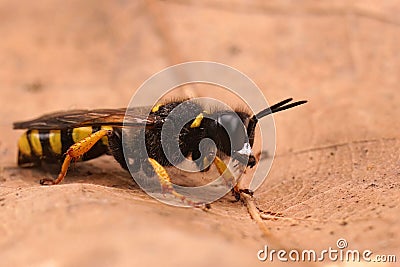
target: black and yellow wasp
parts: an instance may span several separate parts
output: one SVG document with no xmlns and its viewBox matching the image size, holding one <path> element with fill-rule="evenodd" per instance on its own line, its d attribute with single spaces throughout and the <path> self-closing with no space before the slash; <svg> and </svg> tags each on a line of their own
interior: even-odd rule
<svg viewBox="0 0 400 267">
<path fill-rule="evenodd" d="M 307 101 L 291 102 L 291 98 L 280 102 L 253 115 L 242 111 L 220 110 L 210 113 L 208 117 L 203 117 L 204 109 L 198 102 L 190 100 L 173 101 L 157 105 L 152 108 L 133 108 L 128 110 L 124 108 L 115 109 L 73 110 L 48 114 L 33 120 L 14 123 L 14 129 L 28 129 L 18 140 L 18 166 L 40 166 L 42 162 L 61 164 L 61 171 L 56 179 L 42 179 L 39 183 L 48 185 L 61 183 L 66 174 L 71 160 L 89 160 L 105 154 L 113 156 L 124 169 L 128 169 L 127 161 L 124 156 L 122 141 L 122 131 L 124 127 L 134 127 L 141 126 L 144 132 L 145 140 L 145 149 L 141 149 L 134 137 L 129 148 L 133 151 L 134 158 L 130 165 L 134 171 L 142 170 L 147 174 L 157 173 L 163 192 L 168 192 L 194 206 L 198 204 L 176 192 L 164 167 L 179 164 L 183 157 L 173 157 L 172 163 L 166 156 L 164 149 L 160 145 L 161 139 L 161 131 L 167 120 L 177 125 L 180 121 L 187 122 L 177 135 L 168 136 L 178 142 L 181 155 L 196 160 L 204 156 L 199 149 L 201 139 L 208 138 L 214 142 L 218 152 L 234 158 L 249 167 L 253 167 L 257 163 L 251 151 L 254 141 L 255 131 L 258 120 L 265 116 L 306 103 Z M 227 168 L 219 157 L 215 157 L 214 162 L 221 174 Z M 169 116 L 178 105 L 184 105 L 184 114 L 180 113 L 176 116 Z M 204 160 L 198 160 L 200 165 Z"/>
</svg>

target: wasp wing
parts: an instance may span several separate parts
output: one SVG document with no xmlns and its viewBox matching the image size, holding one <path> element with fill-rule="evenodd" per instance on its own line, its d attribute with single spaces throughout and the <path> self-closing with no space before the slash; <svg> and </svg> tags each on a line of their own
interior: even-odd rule
<svg viewBox="0 0 400 267">
<path fill-rule="evenodd" d="M 13 129 L 26 129 L 49 130 L 65 129 L 88 126 L 98 126 L 105 125 L 119 127 L 128 127 L 143 126 L 150 127 L 156 123 L 157 117 L 151 114 L 149 116 L 150 107 L 138 107 L 126 109 L 127 108 L 114 109 L 74 110 L 57 112 L 44 115 L 36 119 L 13 123 Z"/>
</svg>

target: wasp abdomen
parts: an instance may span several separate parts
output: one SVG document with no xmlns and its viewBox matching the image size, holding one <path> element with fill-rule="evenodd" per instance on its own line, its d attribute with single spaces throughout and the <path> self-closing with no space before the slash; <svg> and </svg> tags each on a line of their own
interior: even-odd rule
<svg viewBox="0 0 400 267">
<path fill-rule="evenodd" d="M 112 127 L 107 126 L 95 127 L 87 126 L 89 127 L 81 127 L 62 130 L 36 130 L 34 129 L 26 131 L 20 138 L 18 142 L 18 166 L 39 166 L 43 162 L 60 164 L 63 160 L 68 149 L 74 144 L 96 132 L 101 129 L 108 129 L 112 130 Z M 107 137 L 103 137 L 100 142 L 98 142 L 86 153 L 82 156 L 81 160 L 89 160 L 100 156 L 108 152 L 108 141 Z"/>
</svg>

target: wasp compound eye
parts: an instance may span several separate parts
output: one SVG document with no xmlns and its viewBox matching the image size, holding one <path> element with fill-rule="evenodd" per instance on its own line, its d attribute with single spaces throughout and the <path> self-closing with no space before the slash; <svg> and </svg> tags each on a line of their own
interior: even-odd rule
<svg viewBox="0 0 400 267">
<path fill-rule="evenodd" d="M 225 129 L 226 133 L 229 137 L 223 140 L 230 140 L 231 150 L 232 152 L 236 152 L 242 150 L 247 142 L 248 144 L 248 139 L 245 127 L 242 121 L 236 113 L 230 112 L 228 113 L 220 114 L 217 119 L 217 121 L 221 128 Z"/>
</svg>

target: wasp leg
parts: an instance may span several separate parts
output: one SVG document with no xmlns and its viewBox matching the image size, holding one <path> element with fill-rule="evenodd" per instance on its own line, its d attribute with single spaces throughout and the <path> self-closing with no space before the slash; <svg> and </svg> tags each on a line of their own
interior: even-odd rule
<svg viewBox="0 0 400 267">
<path fill-rule="evenodd" d="M 237 202 L 238 200 L 239 202 L 241 193 L 244 193 L 253 196 L 253 191 L 249 189 L 241 189 L 239 186 L 239 181 L 236 181 L 236 179 L 227 166 L 218 156 L 216 156 L 213 162 L 222 178 L 223 178 L 227 186 L 232 187 L 232 192 Z"/>
<path fill-rule="evenodd" d="M 182 202 L 194 207 L 199 207 L 205 209 L 207 209 L 211 207 L 207 204 L 199 202 L 196 202 L 177 192 L 175 190 L 172 185 L 170 178 L 165 168 L 159 163 L 154 159 L 150 158 L 148 158 L 149 163 L 150 163 L 158 177 L 162 190 L 162 194 L 169 193 L 170 193 L 175 197 L 181 200 Z"/>
<path fill-rule="evenodd" d="M 91 149 L 98 141 L 102 138 L 106 136 L 111 136 L 112 132 L 111 130 L 101 129 L 71 146 L 66 152 L 66 156 L 62 165 L 60 173 L 56 179 L 41 179 L 40 182 L 41 185 L 52 185 L 59 184 L 65 177 L 70 164 L 71 160 L 76 160 Z"/>
<path fill-rule="evenodd" d="M 217 169 L 220 175 L 221 175 L 225 182 L 227 186 L 232 187 L 236 187 L 237 185 L 237 181 L 236 181 L 234 176 L 228 168 L 226 164 L 217 156 L 215 156 L 215 158 L 213 162 Z"/>
</svg>

